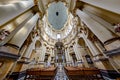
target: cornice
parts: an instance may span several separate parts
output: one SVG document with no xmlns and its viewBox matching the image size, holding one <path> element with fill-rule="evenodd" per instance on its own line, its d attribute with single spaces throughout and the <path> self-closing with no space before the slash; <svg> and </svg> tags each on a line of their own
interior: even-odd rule
<svg viewBox="0 0 120 80">
<path fill-rule="evenodd" d="M 106 54 L 106 55 L 111 57 L 116 55 L 120 55 L 120 46 L 119 48 L 112 50 L 103 52 Z"/>
</svg>

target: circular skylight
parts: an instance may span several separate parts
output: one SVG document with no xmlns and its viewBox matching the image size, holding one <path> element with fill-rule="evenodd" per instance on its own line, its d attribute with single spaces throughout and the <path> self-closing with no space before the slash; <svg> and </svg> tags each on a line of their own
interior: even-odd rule
<svg viewBox="0 0 120 80">
<path fill-rule="evenodd" d="M 48 9 L 48 20 L 50 24 L 51 24 L 54 29 L 59 30 L 63 27 L 64 27 L 64 25 L 66 22 L 68 17 L 67 12 L 67 8 L 64 4 L 63 2 L 54 2 L 52 3 L 51 3 Z"/>
</svg>

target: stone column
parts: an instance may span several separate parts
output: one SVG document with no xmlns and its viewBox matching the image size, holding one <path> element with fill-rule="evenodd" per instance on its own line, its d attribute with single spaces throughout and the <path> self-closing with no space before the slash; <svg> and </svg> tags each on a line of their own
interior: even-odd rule
<svg viewBox="0 0 120 80">
<path fill-rule="evenodd" d="M 29 58 L 30 58 L 30 56 L 32 52 L 34 44 L 33 42 L 32 42 L 27 49 L 25 53 L 24 57 Z"/>
<path fill-rule="evenodd" d="M 46 50 L 46 47 L 42 44 L 39 51 L 40 55 L 39 56 L 39 61 L 40 67 L 44 67 L 44 62 Z"/>
<path fill-rule="evenodd" d="M 48 55 L 47 66 L 49 67 L 51 65 L 51 61 L 52 51 L 50 48 L 49 51 L 51 53 L 47 53 L 50 55 Z"/>
<path fill-rule="evenodd" d="M 39 9 L 42 13 L 43 14 L 44 14 L 46 9 L 45 8 L 44 3 L 43 2 L 45 1 L 39 0 L 38 1 Z"/>
<path fill-rule="evenodd" d="M 34 6 L 34 4 L 33 0 L 29 0 L 31 1 L 21 1 L 17 2 L 4 5 L 1 5 L 0 8 L 0 17 L 1 15 L 0 22 L 0 26 L 12 19 L 21 14 L 29 9 Z"/>
<path fill-rule="evenodd" d="M 79 52 L 76 42 L 73 46 L 73 49 L 75 53 L 77 60 L 78 62 L 81 58 L 79 54 Z"/>
<path fill-rule="evenodd" d="M 43 55 L 42 47 L 42 45 L 38 51 L 39 55 L 39 63 L 41 63 L 42 59 L 42 53 Z"/>
<path fill-rule="evenodd" d="M 30 57 L 32 53 L 32 51 L 35 47 L 36 39 L 35 37 L 33 40 L 34 41 L 30 43 L 28 47 L 23 56 L 27 58 L 31 58 Z"/>
<path fill-rule="evenodd" d="M 73 60 L 71 55 L 70 54 L 69 48 L 67 48 L 68 57 L 69 61 L 68 61 L 70 64 L 71 67 L 72 65 Z"/>
<path fill-rule="evenodd" d="M 51 48 L 51 66 L 55 66 L 55 55 L 54 50 L 55 49 Z"/>
<path fill-rule="evenodd" d="M 12 60 L 4 60 L 4 62 L 2 66 L 0 68 L 1 72 L 0 70 L 0 80 L 4 80 L 9 72 L 10 74 L 11 72 L 12 67 L 13 69 L 14 63 Z"/>
<path fill-rule="evenodd" d="M 51 49 L 51 54 L 53 58 L 55 56 L 54 49 Z"/>
<path fill-rule="evenodd" d="M 95 62 L 96 67 L 98 67 L 100 69 L 112 69 L 112 67 L 108 60 L 104 60 L 106 57 L 103 55 L 102 54 L 98 49 L 93 42 L 88 39 L 87 38 L 82 32 L 81 36 L 84 40 L 90 50 L 92 54 L 94 62 L 93 60 L 94 64 Z M 109 66 L 103 66 L 107 64 Z M 101 60 L 100 62 L 100 59 L 103 59 L 103 61 Z M 101 55 L 102 55 L 102 56 L 101 57 Z"/>
<path fill-rule="evenodd" d="M 97 49 L 93 42 L 88 39 L 87 40 L 87 36 L 86 38 L 84 34 L 81 34 L 81 36 L 84 40 L 91 52 L 93 56 L 95 56 L 99 54 L 100 54 L 99 50 Z"/>
<path fill-rule="evenodd" d="M 46 48 L 43 44 L 42 48 L 42 52 L 41 61 L 43 61 L 44 62 L 46 50 Z"/>
<path fill-rule="evenodd" d="M 108 30 L 102 25 L 90 17 L 85 13 L 80 10 L 77 10 L 76 12 L 77 14 L 81 19 L 87 26 L 99 39 L 102 43 L 106 42 L 106 41 L 111 39 L 116 37 Z"/>
<path fill-rule="evenodd" d="M 73 11 L 76 5 L 76 0 L 71 0 L 70 3 L 70 11 Z"/>
<path fill-rule="evenodd" d="M 65 54 L 66 62 L 68 62 L 69 61 L 68 56 L 67 49 L 65 49 Z"/>
<path fill-rule="evenodd" d="M 69 49 L 67 49 L 69 48 L 65 49 L 65 54 L 67 66 L 70 66 L 72 61 L 71 60 L 70 54 L 69 53 Z"/>
<path fill-rule="evenodd" d="M 39 17 L 39 14 L 37 14 L 34 16 L 22 27 L 14 36 L 8 43 L 11 44 L 15 45 L 20 48 L 21 48 L 21 47 L 28 36 L 34 27 L 35 27 Z"/>
<path fill-rule="evenodd" d="M 40 62 L 41 54 L 42 50 L 41 52 L 41 46 L 40 48 L 36 50 L 36 52 L 38 55 L 39 59 L 38 60 L 38 64 Z"/>
<path fill-rule="evenodd" d="M 116 50 L 117 48 L 119 51 L 120 45 L 119 46 L 120 42 L 119 38 L 116 38 L 120 36 L 117 36 L 111 32 L 104 26 L 102 25 L 98 22 L 93 19 L 85 13 L 80 10 L 77 10 L 76 12 L 79 17 L 80 17 L 82 22 L 84 22 L 87 26 L 93 33 L 95 35 L 96 35 L 97 38 L 103 43 L 105 48 L 107 48 L 105 49 L 111 53 L 108 53 L 114 55 L 112 51 Z M 93 56 L 101 54 L 99 51 L 91 41 L 87 39 L 87 41 L 86 41 L 88 45 L 91 45 L 87 47 L 91 48 L 90 49 L 93 55 Z M 111 67 L 112 64 L 114 68 L 115 66 L 114 67 L 113 62 L 116 62 L 116 65 L 118 60 L 119 62 L 120 59 L 119 58 L 115 58 L 119 56 L 120 58 L 120 55 L 115 56 L 112 56 L 110 60 L 109 58 L 109 62 L 107 60 L 106 63 L 102 66 L 106 68 L 108 66 L 103 66 L 107 64 L 107 63 L 112 63 L 110 64 L 109 65 L 107 69 L 110 68 L 112 69 L 112 65 Z M 100 56 L 96 57 L 96 58 L 100 59 Z M 116 54 L 120 53 L 116 51 L 118 53 Z M 112 60 L 114 61 L 111 61 Z"/>
<path fill-rule="evenodd" d="M 85 48 L 79 45 L 79 52 L 81 53 L 78 53 L 82 56 L 82 60 L 84 65 L 82 66 L 89 67 L 90 67 L 86 59 L 85 55 L 88 55 L 88 53 Z"/>
</svg>

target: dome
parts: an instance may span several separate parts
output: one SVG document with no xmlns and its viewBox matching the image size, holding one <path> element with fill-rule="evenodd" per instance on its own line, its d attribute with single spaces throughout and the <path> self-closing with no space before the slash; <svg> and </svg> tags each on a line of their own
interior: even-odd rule
<svg viewBox="0 0 120 80">
<path fill-rule="evenodd" d="M 63 2 L 54 2 L 50 4 L 48 10 L 48 20 L 50 24 L 51 24 L 54 29 L 59 30 L 63 27 L 64 27 L 64 25 L 66 22 L 68 17 L 67 12 L 67 8 Z"/>
</svg>

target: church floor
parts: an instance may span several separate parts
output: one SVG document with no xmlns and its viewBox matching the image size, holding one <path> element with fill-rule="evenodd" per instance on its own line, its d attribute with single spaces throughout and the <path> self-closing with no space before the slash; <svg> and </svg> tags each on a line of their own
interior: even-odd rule
<svg viewBox="0 0 120 80">
<path fill-rule="evenodd" d="M 57 73 L 54 80 L 69 80 L 64 70 L 63 65 L 60 64 L 58 67 Z"/>
</svg>

